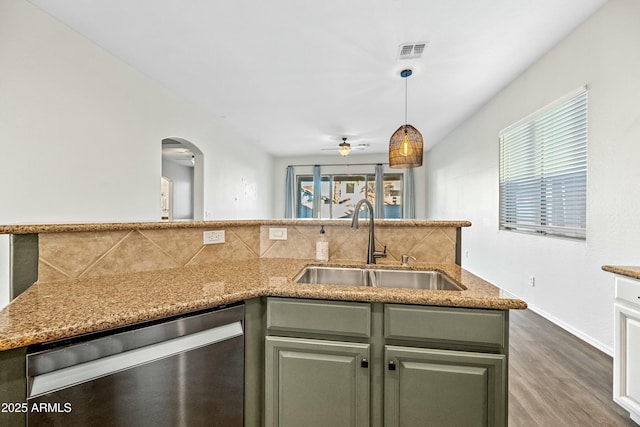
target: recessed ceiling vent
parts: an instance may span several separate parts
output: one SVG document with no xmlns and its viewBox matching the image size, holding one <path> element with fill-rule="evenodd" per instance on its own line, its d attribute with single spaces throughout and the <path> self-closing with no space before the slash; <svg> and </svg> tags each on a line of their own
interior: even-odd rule
<svg viewBox="0 0 640 427">
<path fill-rule="evenodd" d="M 415 43 L 404 43 L 399 46 L 398 57 L 399 60 L 410 59 L 421 58 L 426 47 L 429 42 L 417 42 Z"/>
</svg>

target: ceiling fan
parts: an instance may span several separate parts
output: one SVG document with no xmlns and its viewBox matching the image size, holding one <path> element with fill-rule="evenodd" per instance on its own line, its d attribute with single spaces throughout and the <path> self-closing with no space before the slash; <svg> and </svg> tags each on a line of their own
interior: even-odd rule
<svg viewBox="0 0 640 427">
<path fill-rule="evenodd" d="M 365 151 L 369 146 L 369 144 L 362 143 L 353 145 L 347 142 L 347 138 L 342 136 L 342 141 L 337 147 L 329 148 L 323 148 L 320 150 L 325 150 L 336 151 L 343 156 L 347 156 L 352 150 Z"/>
</svg>

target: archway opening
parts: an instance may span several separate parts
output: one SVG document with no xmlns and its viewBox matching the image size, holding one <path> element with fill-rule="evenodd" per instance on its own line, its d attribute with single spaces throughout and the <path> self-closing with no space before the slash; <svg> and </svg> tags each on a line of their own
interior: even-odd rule
<svg viewBox="0 0 640 427">
<path fill-rule="evenodd" d="M 189 141 L 175 137 L 171 137 L 162 140 L 162 165 L 161 188 L 161 219 L 166 220 L 203 220 L 204 203 L 203 198 L 204 193 L 203 170 L 203 153 L 199 148 Z"/>
</svg>

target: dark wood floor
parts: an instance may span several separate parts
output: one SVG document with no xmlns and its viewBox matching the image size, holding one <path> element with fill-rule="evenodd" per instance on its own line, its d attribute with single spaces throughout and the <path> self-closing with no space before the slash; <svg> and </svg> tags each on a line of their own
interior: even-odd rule
<svg viewBox="0 0 640 427">
<path fill-rule="evenodd" d="M 530 310 L 511 310 L 510 315 L 510 332 L 509 427 L 539 426 L 543 427 L 638 426 L 628 418 L 629 414 L 612 401 L 612 358 L 589 345 Z"/>
</svg>

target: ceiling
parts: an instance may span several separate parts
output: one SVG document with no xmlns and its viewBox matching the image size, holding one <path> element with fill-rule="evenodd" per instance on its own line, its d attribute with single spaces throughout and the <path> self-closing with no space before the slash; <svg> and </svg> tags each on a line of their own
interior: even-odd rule
<svg viewBox="0 0 640 427">
<path fill-rule="evenodd" d="M 277 156 L 326 154 L 346 136 L 351 144 L 368 144 L 367 149 L 352 153 L 386 153 L 390 135 L 404 122 L 405 80 L 398 75 L 405 67 L 414 70 L 408 81 L 408 121 L 423 133 L 426 148 L 433 146 L 600 7 L 607 0 L 322 0 L 245 0 L 223 1 L 185 0 L 29 0 L 53 16 L 139 70 L 231 126 L 252 143 Z M 428 41 L 422 58 L 397 59 L 400 44 Z"/>
</svg>

